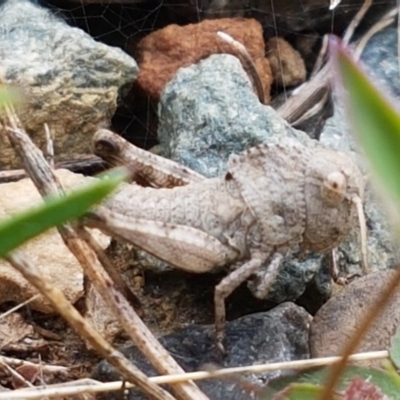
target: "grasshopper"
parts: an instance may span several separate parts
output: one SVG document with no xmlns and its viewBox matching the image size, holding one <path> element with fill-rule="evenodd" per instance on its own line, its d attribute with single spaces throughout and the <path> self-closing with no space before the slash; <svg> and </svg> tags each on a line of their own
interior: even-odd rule
<svg viewBox="0 0 400 400">
<path fill-rule="evenodd" d="M 94 152 L 114 164 L 118 161 L 130 166 L 138 176 L 151 183 L 152 187 L 143 187 L 136 184 L 124 185 L 109 199 L 90 213 L 85 220 L 87 225 L 98 228 L 110 235 L 120 237 L 175 267 L 194 273 L 203 273 L 218 267 L 233 266 L 232 270 L 215 288 L 215 317 L 217 345 L 223 351 L 225 315 L 225 299 L 242 283 L 252 277 L 252 291 L 257 298 L 265 298 L 278 270 L 281 260 L 291 252 L 306 253 L 310 251 L 327 252 L 338 246 L 354 225 L 357 214 L 363 222 L 362 204 L 364 185 L 362 173 L 354 161 L 346 154 L 317 146 L 307 147 L 292 139 L 283 138 L 279 144 L 262 144 L 251 148 L 239 155 L 232 155 L 223 176 L 208 179 L 174 162 L 139 149 L 107 130 L 101 129 L 94 137 Z"/>
</svg>

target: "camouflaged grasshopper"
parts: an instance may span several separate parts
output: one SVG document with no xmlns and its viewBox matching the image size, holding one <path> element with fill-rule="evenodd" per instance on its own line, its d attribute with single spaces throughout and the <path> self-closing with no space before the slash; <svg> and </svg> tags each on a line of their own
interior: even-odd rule
<svg viewBox="0 0 400 400">
<path fill-rule="evenodd" d="M 343 153 L 320 147 L 307 147 L 291 139 L 282 139 L 280 144 L 262 144 L 230 158 L 224 176 L 208 179 L 176 163 L 137 148 L 111 132 L 103 129 L 97 132 L 94 138 L 94 152 L 114 164 L 121 162 L 131 167 L 138 177 L 144 178 L 154 187 L 143 187 L 136 184 L 124 185 L 105 203 L 94 210 L 85 221 L 88 225 L 99 228 L 110 235 L 120 237 L 175 267 L 194 273 L 203 273 L 218 267 L 233 265 L 233 269 L 215 288 L 215 310 L 217 342 L 221 350 L 224 331 L 225 315 L 225 299 L 242 283 L 251 277 L 251 290 L 257 298 L 265 298 L 278 270 L 281 260 L 293 249 L 301 253 L 309 251 L 325 252 L 336 248 L 353 227 L 358 213 L 363 226 L 362 202 L 364 185 L 361 172 L 353 160 Z M 363 251 L 364 266 L 366 266 L 365 255 Z"/>
</svg>

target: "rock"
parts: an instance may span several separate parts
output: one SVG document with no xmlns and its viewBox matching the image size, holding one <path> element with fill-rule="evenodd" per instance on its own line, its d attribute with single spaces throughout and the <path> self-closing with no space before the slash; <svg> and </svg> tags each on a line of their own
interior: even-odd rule
<svg viewBox="0 0 400 400">
<path fill-rule="evenodd" d="M 178 332 L 163 337 L 159 340 L 181 365 L 185 371 L 195 371 L 204 369 L 209 364 L 215 364 L 219 367 L 231 367 L 292 360 L 305 359 L 309 357 L 308 344 L 308 327 L 312 317 L 303 309 L 292 303 L 284 303 L 268 312 L 249 315 L 227 323 L 226 330 L 226 343 L 227 357 L 221 357 L 215 347 L 214 326 L 208 326 L 192 325 Z M 246 381 L 256 385 L 263 385 L 270 379 L 281 376 L 281 372 L 277 372 L 254 375 L 232 379 L 199 381 L 198 385 L 212 400 L 247 400 L 254 399 L 255 395 L 246 388 Z M 157 374 L 154 370 L 135 347 L 131 346 L 120 350 L 146 374 L 151 376 Z M 102 361 L 94 369 L 92 375 L 94 379 L 105 381 L 119 380 L 120 376 L 106 361 Z M 100 398 L 110 400 L 119 398 L 119 393 L 109 393 Z M 127 399 L 139 399 L 144 398 L 131 389 Z"/>
<path fill-rule="evenodd" d="M 42 148 L 45 140 L 44 124 L 47 123 L 52 133 L 54 141 L 56 161 L 70 159 L 77 155 L 90 153 L 91 134 L 101 125 L 109 125 L 116 108 L 118 92 L 129 87 L 139 72 L 134 60 L 120 49 L 110 47 L 96 41 L 79 29 L 70 27 L 64 21 L 30 0 L 9 0 L 1 4 L 0 11 L 0 77 L 2 82 L 19 86 L 24 93 L 24 102 L 18 114 L 31 138 Z M 0 168 L 15 167 L 20 164 L 9 144 L 2 142 L 0 152 Z"/>
<path fill-rule="evenodd" d="M 23 353 L 42 352 L 48 349 L 49 345 L 34 328 L 31 324 L 30 324 L 19 314 L 15 312 L 4 316 L 0 319 L 0 343 L 3 354 L 9 352 L 14 353 Z"/>
<path fill-rule="evenodd" d="M 364 207 L 367 220 L 368 232 L 368 257 L 370 265 L 373 270 L 381 270 L 393 267 L 400 261 L 400 253 L 393 239 L 393 235 L 383 206 L 370 182 L 367 186 Z M 393 26 L 385 29 L 373 36 L 366 45 L 361 57 L 362 63 L 375 84 L 380 88 L 386 89 L 396 98 L 400 98 L 399 82 L 399 73 L 397 53 L 392 51 L 396 47 L 397 39 L 397 28 Z M 360 165 L 367 172 L 366 162 L 359 153 L 358 145 L 355 141 L 350 129 L 342 98 L 336 94 L 334 98 L 334 115 L 328 119 L 322 132 L 320 138 L 321 143 L 332 148 L 353 153 L 358 160 Z M 346 258 L 348 264 L 356 265 L 360 259 L 359 240 L 357 235 L 349 238 L 339 247 Z"/>
<path fill-rule="evenodd" d="M 310 348 L 312 357 L 322 357 L 339 355 L 348 341 L 357 331 L 365 316 L 377 302 L 380 295 L 390 280 L 394 278 L 396 272 L 387 270 L 367 275 L 355 280 L 334 296 L 317 312 L 311 324 L 310 331 Z M 398 291 L 393 297 L 388 305 L 368 331 L 358 347 L 356 352 L 363 352 L 385 350 L 389 348 L 391 339 L 400 323 L 400 295 Z"/>
<path fill-rule="evenodd" d="M 278 117 L 273 109 L 260 103 L 252 90 L 250 82 L 236 57 L 229 55 L 213 55 L 193 66 L 181 69 L 165 88 L 160 101 L 158 138 L 161 144 L 164 156 L 191 168 L 208 177 L 212 177 L 223 174 L 229 157 L 233 153 L 239 153 L 248 148 L 266 141 L 278 140 L 281 136 L 289 136 L 308 143 L 309 139 L 305 133 L 293 129 L 282 119 Z"/>
<path fill-rule="evenodd" d="M 307 72 L 304 61 L 299 52 L 293 49 L 293 47 L 285 40 L 281 38 L 272 38 L 268 40 L 267 57 L 269 61 L 274 79 L 274 83 L 283 87 L 294 86 L 302 83 L 305 81 Z"/>
<path fill-rule="evenodd" d="M 18 250 L 31 262 L 56 286 L 63 291 L 66 297 L 71 303 L 75 303 L 83 294 L 83 275 L 81 266 L 65 245 L 56 229 L 52 229 L 31 240 Z M 24 210 L 41 202 L 41 198 L 30 179 L 24 179 L 17 182 L 1 184 L 0 209 L 0 220 L 19 211 Z M 5 260 L 0 259 L 0 304 L 9 301 L 21 303 L 37 294 L 37 290 L 33 287 Z M 57 170 L 56 174 L 63 186 L 67 189 L 80 184 L 83 180 L 82 176 L 66 170 Z M 48 314 L 54 311 L 50 303 L 41 296 L 28 304 L 32 308 Z M 104 248 L 108 245 L 109 239 L 97 231 L 96 237 Z"/>
<path fill-rule="evenodd" d="M 140 41 L 138 45 L 140 71 L 138 79 L 138 86 L 154 100 L 158 101 L 165 86 L 173 77 L 179 68 L 192 65 L 213 54 L 226 53 L 237 55 L 237 51 L 218 37 L 217 32 L 222 31 L 228 34 L 245 46 L 253 60 L 263 85 L 267 101 L 269 101 L 272 78 L 271 71 L 268 60 L 264 57 L 265 49 L 262 28 L 257 21 L 250 19 L 231 19 L 206 20 L 196 24 L 190 24 L 185 26 L 171 25 L 150 34 Z M 242 65 L 246 70 L 246 64 Z"/>
<path fill-rule="evenodd" d="M 362 53 L 361 60 L 366 67 L 374 83 L 383 90 L 389 90 L 392 96 L 393 96 L 398 100 L 400 97 L 400 88 L 399 67 L 397 57 L 397 51 L 392 50 L 396 49 L 397 39 L 397 26 L 390 26 L 377 33 L 370 39 Z"/>
</svg>

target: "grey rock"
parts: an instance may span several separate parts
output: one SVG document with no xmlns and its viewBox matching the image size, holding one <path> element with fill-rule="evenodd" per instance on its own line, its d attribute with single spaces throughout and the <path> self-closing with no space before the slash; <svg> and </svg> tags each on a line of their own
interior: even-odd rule
<svg viewBox="0 0 400 400">
<path fill-rule="evenodd" d="M 385 90 L 396 100 L 400 98 L 399 72 L 397 54 L 393 49 L 397 49 L 397 28 L 393 26 L 385 29 L 373 36 L 367 44 L 362 54 L 361 59 L 363 65 L 372 80 L 380 89 Z M 368 232 L 368 257 L 370 265 L 373 270 L 380 270 L 394 267 L 400 260 L 400 254 L 394 242 L 392 232 L 386 215 L 382 205 L 372 185 L 367 184 L 364 208 L 367 220 Z M 359 151 L 358 146 L 350 129 L 343 103 L 343 98 L 336 93 L 334 100 L 335 111 L 333 116 L 327 121 L 320 138 L 322 144 L 332 148 L 353 153 L 362 168 L 367 171 L 366 163 Z M 357 265 L 360 257 L 359 242 L 357 235 L 349 238 L 339 247 L 344 255 L 348 265 Z"/>
<path fill-rule="evenodd" d="M 263 363 L 296 360 L 309 358 L 308 337 L 308 330 L 312 318 L 304 309 L 292 303 L 284 303 L 268 312 L 254 314 L 243 317 L 228 323 L 226 329 L 226 344 L 227 356 L 222 358 L 215 347 L 214 326 L 207 326 L 193 325 L 178 332 L 162 337 L 160 341 L 186 371 L 190 372 L 204 369 L 206 365 L 213 364 L 219 367 L 229 367 L 251 365 Z M 248 400 L 256 398 L 256 394 L 245 388 L 244 381 L 258 386 L 265 385 L 270 379 L 282 376 L 281 370 L 271 373 L 266 373 L 241 377 L 240 382 L 236 379 L 212 380 L 198 382 L 199 387 L 213 400 Z M 153 376 L 157 373 L 144 358 L 136 347 L 131 346 L 120 350 L 147 375 Z M 108 362 L 102 361 L 94 369 L 92 374 L 93 378 L 103 381 L 111 381 L 120 379 L 119 375 Z M 128 399 L 136 400 L 144 398 L 136 391 L 130 390 Z M 109 393 L 98 398 L 110 400 L 119 398 L 119 393 Z"/>
<path fill-rule="evenodd" d="M 287 301 L 295 301 L 304 293 L 309 283 L 313 280 L 315 276 L 321 268 L 321 264 L 323 259 L 323 255 L 314 253 L 309 255 L 303 260 L 296 259 L 296 255 L 289 256 L 284 260 L 280 266 L 278 274 L 267 295 L 267 300 L 271 301 L 278 304 Z M 254 282 L 251 277 L 248 281 L 248 286 L 251 292 L 255 293 L 257 290 L 257 285 L 254 285 Z M 318 286 L 317 292 L 326 291 L 323 289 Z M 262 268 L 268 268 L 269 264 L 264 264 Z"/>
<path fill-rule="evenodd" d="M 116 108 L 118 92 L 130 86 L 138 73 L 137 63 L 120 49 L 110 47 L 96 41 L 80 29 L 70 27 L 63 21 L 31 0 L 9 0 L 1 4 L 0 11 L 0 77 L 3 82 L 21 87 L 24 93 L 24 103 L 19 113 L 25 128 L 37 144 L 43 148 L 44 138 L 44 124 L 47 123 L 52 133 L 55 147 L 56 160 L 69 159 L 73 156 L 90 153 L 91 134 L 101 125 L 108 126 Z M 17 166 L 19 162 L 15 157 L 11 148 L 5 143 L 1 143 L 0 152 L 0 168 Z"/>
<path fill-rule="evenodd" d="M 307 143 L 310 139 L 302 132 L 294 130 L 282 119 L 278 117 L 273 109 L 260 103 L 252 88 L 250 80 L 236 57 L 229 55 L 213 55 L 189 68 L 181 68 L 165 88 L 160 100 L 158 138 L 161 144 L 164 156 L 191 168 L 208 177 L 218 176 L 224 173 L 229 156 L 266 141 L 273 142 L 284 136 L 292 137 Z"/>
<path fill-rule="evenodd" d="M 347 344 L 350 337 L 352 337 L 358 332 L 363 321 L 376 303 L 387 286 L 396 277 L 396 272 L 392 270 L 386 270 L 367 275 L 355 280 L 334 296 L 318 310 L 311 324 L 310 331 L 310 346 L 312 357 L 323 357 L 340 355 Z M 398 292 L 393 295 L 385 308 L 363 337 L 355 352 L 368 352 L 389 349 L 392 338 L 398 328 L 400 320 L 400 293 Z"/>
<path fill-rule="evenodd" d="M 400 87 L 399 68 L 397 56 L 397 36 L 398 38 L 397 26 L 391 26 L 374 35 L 369 41 L 364 50 L 361 57 L 361 60 L 368 70 L 369 75 L 372 77 L 374 83 L 380 88 L 389 90 L 392 96 L 398 100 L 400 97 Z"/>
<path fill-rule="evenodd" d="M 361 61 L 364 68 L 376 86 L 385 91 L 398 100 L 400 97 L 400 85 L 399 70 L 397 54 L 393 49 L 397 49 L 397 27 L 391 26 L 376 34 L 369 40 L 361 56 Z M 334 97 L 334 101 L 335 111 L 333 116 L 327 120 L 326 124 L 320 138 L 321 142 L 329 147 L 346 151 L 356 151 L 357 146 L 350 131 L 342 98 L 336 93 Z"/>
</svg>

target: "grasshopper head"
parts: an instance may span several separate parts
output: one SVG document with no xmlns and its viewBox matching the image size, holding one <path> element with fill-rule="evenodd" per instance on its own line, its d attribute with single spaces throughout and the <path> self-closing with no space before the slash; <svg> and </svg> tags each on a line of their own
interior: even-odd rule
<svg viewBox="0 0 400 400">
<path fill-rule="evenodd" d="M 354 161 L 346 154 L 326 149 L 317 149 L 313 154 L 306 167 L 305 178 L 306 223 L 303 240 L 302 248 L 313 251 L 325 251 L 333 249 L 347 236 L 351 228 L 355 226 L 358 210 L 355 199 L 363 199 L 364 183 L 362 173 Z"/>
</svg>

